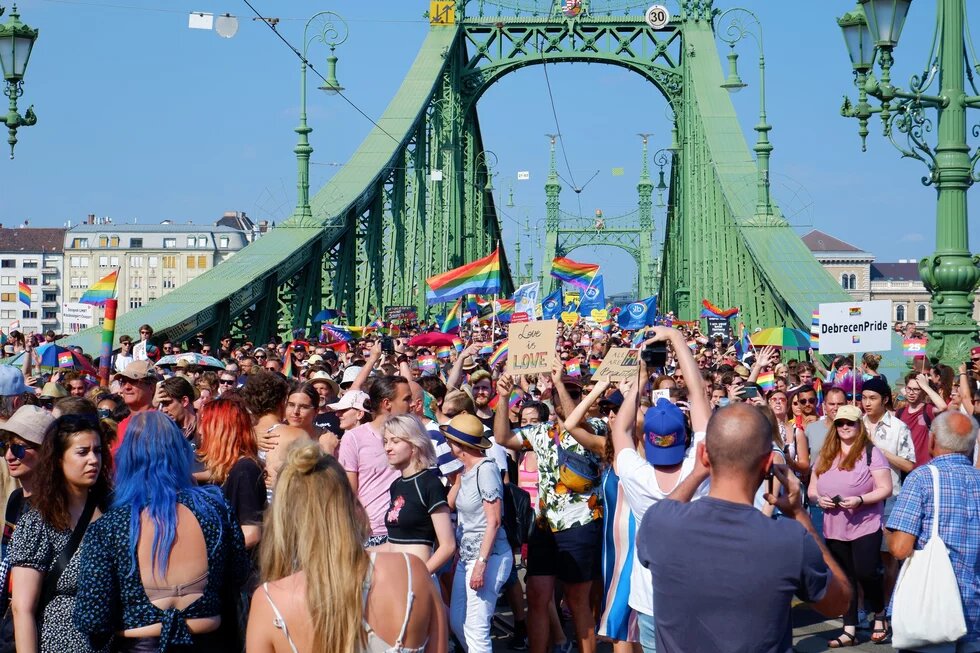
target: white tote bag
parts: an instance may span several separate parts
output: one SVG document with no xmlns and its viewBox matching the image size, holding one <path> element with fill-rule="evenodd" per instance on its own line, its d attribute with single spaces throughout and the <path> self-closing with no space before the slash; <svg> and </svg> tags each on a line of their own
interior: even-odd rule
<svg viewBox="0 0 980 653">
<path fill-rule="evenodd" d="M 932 475 L 934 500 L 931 534 L 928 541 L 921 550 L 916 550 L 904 563 L 894 591 L 892 611 L 893 646 L 898 649 L 912 649 L 932 644 L 955 642 L 965 635 L 967 631 L 958 584 L 945 543 L 939 537 L 940 493 L 938 468 L 928 465 Z"/>
</svg>

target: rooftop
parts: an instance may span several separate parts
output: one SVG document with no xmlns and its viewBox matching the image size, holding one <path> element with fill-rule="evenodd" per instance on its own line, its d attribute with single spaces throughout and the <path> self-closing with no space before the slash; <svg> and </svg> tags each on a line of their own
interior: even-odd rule
<svg viewBox="0 0 980 653">
<path fill-rule="evenodd" d="M 159 224 L 128 224 L 113 223 L 109 224 L 79 224 L 70 229 L 70 233 L 95 233 L 102 234 L 125 233 L 170 233 L 185 234 L 208 233 L 240 233 L 240 230 L 224 226 L 167 223 Z M 65 230 L 60 230 L 63 234 Z"/>
<path fill-rule="evenodd" d="M 870 267 L 870 277 L 872 281 L 919 281 L 920 277 L 917 263 L 913 262 L 900 262 L 898 263 L 872 263 Z"/>
<path fill-rule="evenodd" d="M 65 228 L 35 228 L 29 227 L 12 229 L 0 227 L 0 252 L 63 252 Z"/>
<path fill-rule="evenodd" d="M 865 254 L 865 251 L 855 246 L 818 230 L 813 230 L 802 237 L 803 242 L 811 251 L 816 253 L 823 252 L 852 252 L 856 254 Z"/>
</svg>

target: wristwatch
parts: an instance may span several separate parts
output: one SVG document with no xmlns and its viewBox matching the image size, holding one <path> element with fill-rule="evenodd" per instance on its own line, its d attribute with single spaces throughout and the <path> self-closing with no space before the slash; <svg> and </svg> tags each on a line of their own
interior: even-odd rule
<svg viewBox="0 0 980 653">
<path fill-rule="evenodd" d="M 477 558 L 477 562 L 480 562 L 485 564 L 489 561 L 488 560 L 486 557 L 480 556 Z"/>
</svg>

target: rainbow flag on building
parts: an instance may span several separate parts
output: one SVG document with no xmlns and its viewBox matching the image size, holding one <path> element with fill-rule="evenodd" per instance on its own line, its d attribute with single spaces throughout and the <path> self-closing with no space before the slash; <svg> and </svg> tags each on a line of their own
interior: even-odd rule
<svg viewBox="0 0 980 653">
<path fill-rule="evenodd" d="M 118 270 L 114 271 L 91 286 L 86 290 L 79 300 L 80 303 L 88 304 L 98 306 L 105 306 L 106 301 L 115 298 L 118 274 Z"/>
<path fill-rule="evenodd" d="M 579 263 L 563 257 L 558 257 L 552 260 L 551 276 L 562 281 L 581 288 L 586 288 L 591 284 L 599 270 L 600 266 L 596 264 L 589 264 Z"/>
<path fill-rule="evenodd" d="M 19 297 L 19 301 L 25 303 L 29 308 L 31 305 L 31 288 L 24 282 L 18 282 Z"/>
<path fill-rule="evenodd" d="M 768 392 L 775 388 L 775 375 L 772 371 L 758 375 L 757 379 L 757 383 L 763 392 Z"/>
<path fill-rule="evenodd" d="M 491 367 L 492 368 L 506 359 L 509 351 L 509 344 L 507 340 L 504 340 L 491 355 L 488 361 Z"/>
<path fill-rule="evenodd" d="M 428 288 L 426 295 L 428 305 L 452 301 L 468 294 L 477 294 L 492 295 L 501 292 L 500 265 L 500 254 L 498 249 L 488 256 L 458 268 L 430 277 L 426 281 Z"/>
<path fill-rule="evenodd" d="M 461 296 L 450 309 L 447 314 L 440 329 L 441 333 L 448 333 L 455 329 L 459 330 L 463 299 Z"/>
</svg>

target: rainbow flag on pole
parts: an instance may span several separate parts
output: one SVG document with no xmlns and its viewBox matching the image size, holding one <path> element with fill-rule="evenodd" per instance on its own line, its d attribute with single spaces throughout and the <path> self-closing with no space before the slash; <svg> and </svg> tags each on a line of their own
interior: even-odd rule
<svg viewBox="0 0 980 653">
<path fill-rule="evenodd" d="M 25 282 L 21 281 L 22 282 L 18 282 L 19 296 L 19 301 L 25 303 L 29 308 L 31 305 L 31 289 Z"/>
<path fill-rule="evenodd" d="M 503 361 L 507 358 L 509 350 L 509 345 L 507 340 L 504 340 L 492 354 L 488 360 L 488 361 L 492 369 L 494 367 L 499 363 Z"/>
<path fill-rule="evenodd" d="M 493 253 L 486 257 L 452 270 L 430 277 L 426 281 L 428 288 L 426 295 L 428 305 L 452 301 L 468 294 L 492 295 L 501 292 L 500 265 L 499 247 Z"/>
<path fill-rule="evenodd" d="M 463 298 L 460 297 L 449 311 L 440 329 L 441 333 L 448 333 L 453 330 L 459 328 L 460 324 L 460 317 L 462 309 L 462 304 Z"/>
<path fill-rule="evenodd" d="M 118 270 L 114 271 L 91 286 L 85 292 L 79 300 L 80 303 L 98 306 L 104 306 L 107 300 L 115 298 L 118 274 Z"/>
<path fill-rule="evenodd" d="M 565 371 L 567 375 L 573 377 L 577 377 L 581 376 L 581 363 L 580 359 L 576 357 L 568 360 L 565 363 Z"/>
<path fill-rule="evenodd" d="M 586 264 L 573 261 L 567 258 L 558 257 L 553 260 L 552 265 L 551 276 L 578 287 L 587 288 L 593 281 L 598 271 L 600 266 L 596 264 Z"/>
<path fill-rule="evenodd" d="M 775 386 L 775 376 L 773 372 L 768 372 L 759 375 L 757 378 L 757 383 L 762 391 L 765 393 L 771 391 Z"/>
</svg>

